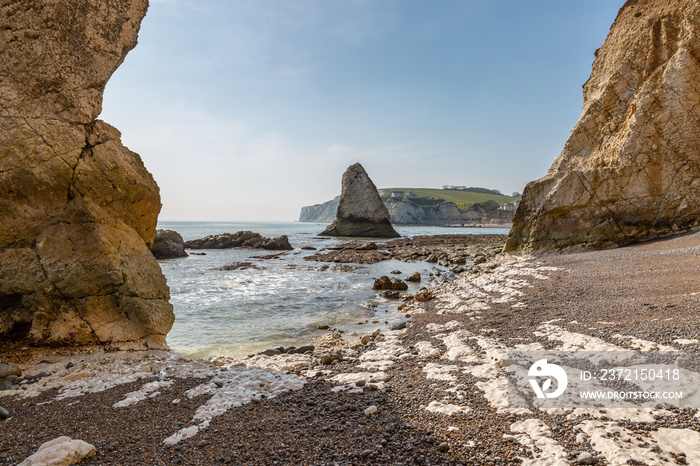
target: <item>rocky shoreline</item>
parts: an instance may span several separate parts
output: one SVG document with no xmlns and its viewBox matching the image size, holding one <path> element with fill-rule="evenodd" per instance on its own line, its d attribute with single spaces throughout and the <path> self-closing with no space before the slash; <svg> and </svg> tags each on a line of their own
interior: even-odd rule
<svg viewBox="0 0 700 466">
<path fill-rule="evenodd" d="M 469 261 L 480 261 L 479 257 L 488 258 L 499 254 L 507 237 L 506 235 L 491 234 L 475 235 L 445 234 L 444 235 L 417 236 L 413 238 L 405 238 L 389 241 L 383 244 L 369 241 L 356 241 L 345 243 L 340 246 L 325 249 L 307 257 L 305 260 L 327 262 L 369 264 L 394 259 L 406 262 L 426 261 L 444 266 L 463 266 Z"/>
<path fill-rule="evenodd" d="M 696 409 L 664 407 L 638 409 L 523 410 L 508 408 L 505 389 L 507 351 L 519 347 L 577 350 L 598 348 L 675 350 L 697 355 L 700 350 L 698 277 L 700 273 L 700 233 L 615 250 L 544 256 L 492 255 L 450 281 L 432 285 L 433 300 L 411 304 L 412 320 L 405 329 L 371 335 L 363 344 L 331 331 L 313 354 L 286 354 L 237 359 L 185 360 L 165 351 L 68 354 L 63 350 L 39 353 L 35 349 L 3 347 L 0 360 L 17 362 L 22 370 L 13 390 L 0 391 L 0 404 L 10 415 L 0 425 L 0 464 L 17 464 L 36 451 L 42 443 L 64 436 L 89 443 L 96 449 L 85 464 L 595 464 L 695 464 L 700 455 L 700 418 Z M 398 245 L 410 259 L 422 246 L 417 238 Z"/>
</svg>

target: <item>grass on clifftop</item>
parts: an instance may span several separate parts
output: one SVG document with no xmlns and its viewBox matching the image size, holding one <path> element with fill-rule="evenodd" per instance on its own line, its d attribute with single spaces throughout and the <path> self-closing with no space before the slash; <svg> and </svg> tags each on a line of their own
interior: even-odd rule
<svg viewBox="0 0 700 466">
<path fill-rule="evenodd" d="M 467 191 L 453 190 L 448 190 L 436 188 L 398 188 L 390 188 L 382 189 L 383 194 L 381 196 L 382 200 L 388 199 L 391 195 L 391 191 L 403 191 L 404 195 L 411 192 L 422 198 L 444 199 L 447 202 L 453 202 L 456 204 L 464 204 L 471 205 L 477 203 L 483 203 L 489 200 L 497 201 L 499 205 L 514 201 L 517 197 L 502 195 L 476 193 Z"/>
</svg>

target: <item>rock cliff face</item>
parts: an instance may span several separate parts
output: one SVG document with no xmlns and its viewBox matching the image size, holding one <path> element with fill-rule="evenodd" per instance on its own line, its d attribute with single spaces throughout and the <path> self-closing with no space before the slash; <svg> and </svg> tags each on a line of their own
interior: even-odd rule
<svg viewBox="0 0 700 466">
<path fill-rule="evenodd" d="M 137 154 L 123 147 L 118 130 L 99 120 L 105 83 L 137 42 L 137 34 L 148 5 L 146 0 L 0 0 L 0 223 L 0 338 L 17 338 L 39 345 L 102 345 L 116 347 L 166 347 L 165 336 L 174 320 L 167 286 L 158 264 L 148 249 L 155 237 L 156 220 L 161 207 L 158 187 Z"/>
<path fill-rule="evenodd" d="M 451 202 L 442 204 L 435 206 L 416 206 L 409 202 L 387 202 L 386 204 L 390 214 L 392 223 L 398 225 L 450 225 L 468 223 L 472 223 L 482 218 L 474 212 L 460 212 L 456 205 Z"/>
<path fill-rule="evenodd" d="M 336 218 L 337 211 L 340 197 L 338 196 L 330 201 L 320 204 L 316 204 L 312 206 L 308 206 L 302 207 L 299 219 L 299 222 L 307 222 L 330 223 Z"/>
<path fill-rule="evenodd" d="M 528 184 L 515 218 L 505 250 L 529 249 L 533 250 L 554 249 L 575 246 L 610 247 L 683 231 L 700 225 L 700 61 L 700 3 L 695 0 L 629 0 L 621 9 L 604 44 L 596 54 L 591 77 L 585 85 L 583 111 L 564 148 L 544 178 Z"/>
<path fill-rule="evenodd" d="M 392 238 L 401 236 L 391 226 L 389 212 L 381 199 L 376 187 L 360 163 L 356 163 L 348 168 L 343 175 L 339 202 L 336 219 L 326 229 L 321 235 L 330 236 L 365 237 Z"/>
</svg>

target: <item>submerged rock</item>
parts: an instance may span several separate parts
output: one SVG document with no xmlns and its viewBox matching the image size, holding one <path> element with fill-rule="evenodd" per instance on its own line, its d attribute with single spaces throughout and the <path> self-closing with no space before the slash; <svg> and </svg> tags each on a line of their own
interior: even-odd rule
<svg viewBox="0 0 700 466">
<path fill-rule="evenodd" d="M 199 239 L 185 242 L 185 247 L 191 249 L 219 249 L 242 248 L 273 250 L 293 250 L 286 235 L 271 239 L 250 231 L 240 231 L 233 234 L 227 233 L 216 235 L 212 235 Z"/>
<path fill-rule="evenodd" d="M 153 246 L 151 247 L 151 251 L 156 259 L 160 260 L 187 257 L 189 256 L 185 250 L 184 241 L 181 235 L 175 231 L 171 230 L 157 230 Z"/>
<path fill-rule="evenodd" d="M 0 339 L 10 334 L 33 345 L 103 345 L 113 348 L 167 348 L 165 337 L 174 320 L 167 283 L 150 249 L 156 233 L 156 222 L 161 206 L 158 187 L 139 156 L 122 145 L 119 131 L 97 118 L 101 110 L 103 89 L 111 76 L 137 42 L 137 33 L 147 8 L 147 0 L 96 0 L 54 1 L 28 0 L 20 2 L 4 2 L 0 23 L 0 76 L 0 211 Z"/>
<path fill-rule="evenodd" d="M 545 250 L 576 246 L 611 247 L 662 236 L 700 226 L 700 4 L 695 0 L 641 0 L 626 2 L 620 11 L 603 46 L 597 51 L 590 78 L 583 87 L 583 111 L 562 151 L 544 177 L 527 185 L 504 250 Z"/>
<path fill-rule="evenodd" d="M 348 168 L 342 176 L 342 189 L 337 211 L 336 219 L 319 235 L 324 236 L 395 238 L 400 236 L 394 229 L 390 222 L 390 216 L 387 208 L 382 201 L 376 187 L 367 174 L 361 164 L 357 163 Z"/>
</svg>

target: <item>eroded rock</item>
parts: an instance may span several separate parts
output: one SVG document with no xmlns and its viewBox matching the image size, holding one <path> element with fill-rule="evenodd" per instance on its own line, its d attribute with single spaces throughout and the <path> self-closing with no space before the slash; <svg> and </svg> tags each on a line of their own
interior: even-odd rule
<svg viewBox="0 0 700 466">
<path fill-rule="evenodd" d="M 390 215 L 380 197 L 376 187 L 360 163 L 356 163 L 350 166 L 343 175 L 341 195 L 338 206 L 336 219 L 320 235 L 325 236 L 362 237 L 393 238 L 401 236 L 394 229 L 390 222 Z"/>
<path fill-rule="evenodd" d="M 119 131 L 96 118 L 100 114 L 104 84 L 136 44 L 139 27 L 147 8 L 147 0 L 84 0 L 47 2 L 38 0 L 20 2 L 3 1 L 0 22 L 0 260 L 0 333 L 40 345 L 105 345 L 121 347 L 167 347 L 164 339 L 174 320 L 167 286 L 158 264 L 150 252 L 161 204 L 158 187 L 139 157 L 121 144 Z"/>
<path fill-rule="evenodd" d="M 544 250 L 578 246 L 611 247 L 683 231 L 700 225 L 700 61 L 700 4 L 694 0 L 641 0 L 627 2 L 621 9 L 604 44 L 596 53 L 591 76 L 585 85 L 583 111 L 562 152 L 556 159 L 545 177 L 528 184 L 514 219 L 505 250 Z"/>
</svg>

